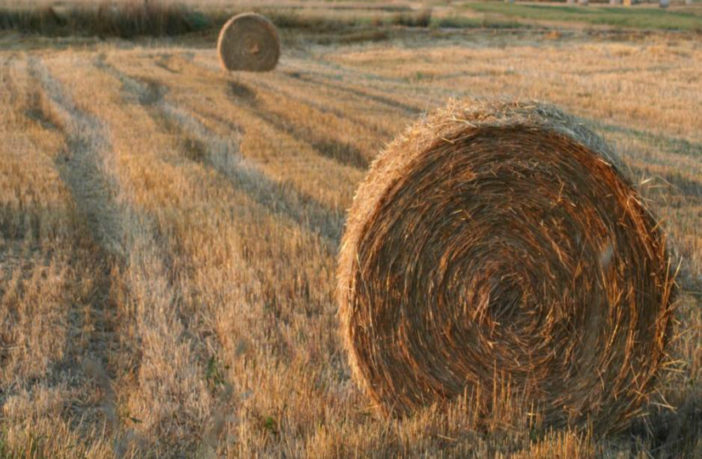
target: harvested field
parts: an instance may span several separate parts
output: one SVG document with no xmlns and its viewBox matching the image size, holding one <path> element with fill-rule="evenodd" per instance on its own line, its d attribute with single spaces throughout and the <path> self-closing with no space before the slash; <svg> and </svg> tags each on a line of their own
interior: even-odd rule
<svg viewBox="0 0 702 459">
<path fill-rule="evenodd" d="M 289 456 L 366 456 L 413 455 L 553 457 L 575 455 L 699 456 L 702 446 L 702 116 L 702 46 L 695 31 L 588 30 L 581 27 L 419 28 L 394 25 L 383 28 L 368 27 L 337 34 L 301 28 L 280 28 L 281 56 L 274 71 L 254 74 L 222 71 L 216 51 L 216 32 L 172 38 L 132 40 L 25 35 L 13 30 L 0 33 L 0 333 L 0 457 Z M 478 420 L 473 397 L 460 397 L 446 407 L 426 407 L 403 419 L 384 418 L 354 381 L 338 329 L 335 273 L 346 213 L 373 159 L 404 128 L 451 98 L 470 100 L 489 98 L 544 100 L 584 119 L 620 153 L 622 166 L 668 238 L 670 252 L 679 263 L 678 292 L 670 330 L 670 345 L 651 397 L 623 431 L 602 437 L 595 428 L 551 430 L 527 423 L 514 429 L 514 403 L 500 387 L 490 387 L 495 409 Z"/>
</svg>

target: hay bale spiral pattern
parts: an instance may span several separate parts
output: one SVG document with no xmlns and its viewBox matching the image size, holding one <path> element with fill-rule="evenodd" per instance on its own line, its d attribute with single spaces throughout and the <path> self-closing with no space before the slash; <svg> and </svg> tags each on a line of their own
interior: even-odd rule
<svg viewBox="0 0 702 459">
<path fill-rule="evenodd" d="M 640 407 L 664 356 L 674 284 L 662 233 L 606 144 L 577 120 L 552 107 L 535 103 L 453 104 L 409 129 L 380 155 L 358 189 L 348 219 L 339 257 L 338 295 L 341 330 L 355 379 L 386 414 L 405 415 L 420 407 L 466 394 L 479 398 L 473 406 L 484 414 L 491 413 L 494 387 L 508 385 L 513 398 L 540 412 L 545 425 L 555 426 L 592 421 L 599 430 L 621 429 Z"/>
<path fill-rule="evenodd" d="M 277 30 L 271 21 L 264 17 L 255 13 L 242 13 L 231 18 L 221 29 L 218 40 L 217 49 L 220 62 L 224 69 L 232 71 L 257 71 L 261 72 L 273 70 L 277 64 L 280 54 L 280 44 Z"/>
</svg>

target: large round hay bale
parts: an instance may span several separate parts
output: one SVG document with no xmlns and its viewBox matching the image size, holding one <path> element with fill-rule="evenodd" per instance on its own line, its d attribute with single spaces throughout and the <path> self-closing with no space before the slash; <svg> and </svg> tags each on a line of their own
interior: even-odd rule
<svg viewBox="0 0 702 459">
<path fill-rule="evenodd" d="M 234 71 L 269 71 L 275 68 L 280 55 L 280 44 L 277 31 L 273 23 L 266 18 L 255 13 L 244 13 L 232 17 L 221 29 L 218 40 L 217 49 L 221 65 L 227 70 Z"/>
<path fill-rule="evenodd" d="M 536 103 L 453 104 L 418 123 L 389 145 L 375 161 L 357 192 L 348 217 L 339 257 L 338 294 L 341 329 L 354 377 L 376 404 L 387 414 L 403 415 L 435 402 L 443 403 L 464 394 L 475 399 L 469 404 L 483 416 L 492 413 L 496 388 L 509 388 L 510 398 L 540 415 L 542 425 L 559 426 L 592 422 L 599 431 L 620 429 L 640 409 L 664 355 L 674 286 L 663 234 L 605 143 L 575 119 L 554 108 Z"/>
</svg>

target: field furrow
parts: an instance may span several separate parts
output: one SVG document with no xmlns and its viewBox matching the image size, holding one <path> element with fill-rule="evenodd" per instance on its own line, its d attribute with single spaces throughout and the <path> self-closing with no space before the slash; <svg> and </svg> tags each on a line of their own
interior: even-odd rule
<svg viewBox="0 0 702 459">
<path fill-rule="evenodd" d="M 117 454 L 154 447 L 153 434 L 157 432 L 177 432 L 183 428 L 183 423 L 198 425 L 203 422 L 201 404 L 209 402 L 209 394 L 200 376 L 203 370 L 194 354 L 196 350 L 188 336 L 188 323 L 180 306 L 180 292 L 168 243 L 155 219 L 134 205 L 133 186 L 120 172 L 119 144 L 114 139 L 126 137 L 115 126 L 80 107 L 87 101 L 78 99 L 83 94 L 74 92 L 75 88 L 68 89 L 41 64 L 36 64 L 35 72 L 52 101 L 67 130 L 66 146 L 72 156 L 65 166 L 65 180 L 101 248 L 114 257 L 115 286 L 110 288 L 116 298 L 115 311 L 121 317 L 117 331 L 121 351 L 111 356 L 116 362 L 114 372 L 120 376 L 109 384 L 116 388 L 119 410 L 127 424 L 139 423 L 141 428 L 124 430 L 115 447 Z M 64 69 L 61 62 L 51 62 L 55 67 L 52 71 L 58 74 Z M 153 401 L 158 401 L 159 410 L 151 410 Z M 183 405 L 173 400 L 189 400 Z"/>
<path fill-rule="evenodd" d="M 118 79 L 122 84 L 125 91 L 146 106 L 150 116 L 166 130 L 174 133 L 179 139 L 189 158 L 205 164 L 226 178 L 238 189 L 244 192 L 252 199 L 273 213 L 285 216 L 312 233 L 321 235 L 331 247 L 336 247 L 341 233 L 342 220 L 340 215 L 327 208 L 312 197 L 303 195 L 292 187 L 269 179 L 256 164 L 243 158 L 239 151 L 239 135 L 236 130 L 226 137 L 222 137 L 208 128 L 190 114 L 174 105 L 163 97 L 166 90 L 152 82 L 147 83 L 122 73 L 111 65 L 100 62 L 96 65 Z"/>
<path fill-rule="evenodd" d="M 329 158 L 329 154 L 322 155 L 310 144 L 277 127 L 266 120 L 270 115 L 260 115 L 264 107 L 254 107 L 231 96 L 230 79 L 218 72 L 208 71 L 191 64 L 181 73 L 174 75 L 148 67 L 141 69 L 135 66 L 124 72 L 132 78 L 152 79 L 167 88 L 169 100 L 175 105 L 198 116 L 199 120 L 218 135 L 224 137 L 231 136 L 234 123 L 239 140 L 239 151 L 242 156 L 254 164 L 265 174 L 273 180 L 293 187 L 304 196 L 311 196 L 338 213 L 350 204 L 354 184 L 360 180 L 362 173 L 359 169 Z M 108 55 L 107 61 L 122 71 L 123 64 L 118 61 L 111 61 Z M 217 120 L 230 120 L 226 124 Z"/>
<path fill-rule="evenodd" d="M 10 91 L 3 94 L 3 103 L 15 108 L 14 116 L 8 118 L 5 110 L 0 121 L 6 142 L 2 152 L 9 175 L 2 174 L 2 226 L 0 250 L 0 302 L 0 408 L 4 414 L 6 435 L 20 444 L 31 446 L 38 436 L 45 436 L 54 449 L 72 448 L 105 452 L 109 446 L 101 439 L 105 432 L 116 432 L 115 396 L 108 377 L 112 352 L 118 348 L 114 331 L 115 314 L 112 308 L 110 258 L 95 241 L 94 234 L 60 168 L 64 162 L 66 149 L 64 124 L 41 85 L 32 77 L 36 68 L 22 61 L 3 61 L 2 78 Z"/>
</svg>

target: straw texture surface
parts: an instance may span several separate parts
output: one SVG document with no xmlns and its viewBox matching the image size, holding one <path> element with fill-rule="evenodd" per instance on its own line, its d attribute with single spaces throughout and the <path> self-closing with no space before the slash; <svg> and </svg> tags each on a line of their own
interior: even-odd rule
<svg viewBox="0 0 702 459">
<path fill-rule="evenodd" d="M 403 416 L 432 403 L 443 403 L 461 395 L 474 398 L 472 405 L 482 416 L 491 413 L 496 402 L 494 389 L 507 387 L 511 398 L 538 414 L 544 425 L 555 426 L 592 422 L 599 431 L 617 430 L 638 413 L 664 356 L 674 286 L 663 236 L 609 147 L 579 121 L 550 106 L 533 103 L 454 103 L 417 123 L 386 148 L 359 187 L 349 214 L 338 261 L 338 296 L 341 331 L 355 380 L 385 414 Z"/>
</svg>

